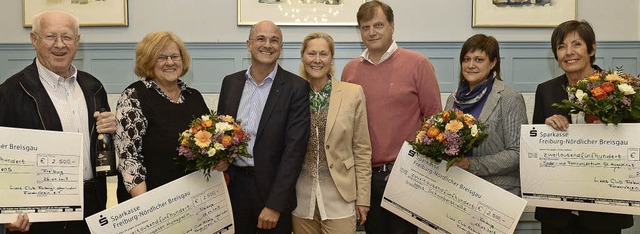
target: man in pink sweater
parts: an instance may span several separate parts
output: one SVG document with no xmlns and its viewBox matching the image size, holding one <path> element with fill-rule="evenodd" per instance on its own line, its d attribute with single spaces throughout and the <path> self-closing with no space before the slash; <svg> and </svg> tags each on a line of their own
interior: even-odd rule
<svg viewBox="0 0 640 234">
<path fill-rule="evenodd" d="M 441 102 L 440 93 L 433 66 L 425 56 L 417 52 L 399 48 L 393 39 L 394 24 L 393 17 L 393 10 L 387 4 L 377 1 L 370 1 L 361 5 L 357 14 L 358 24 L 362 40 L 366 49 L 360 56 L 350 61 L 342 71 L 342 80 L 363 86 L 366 101 L 369 129 L 372 146 L 372 166 L 371 205 L 365 225 L 366 233 L 417 233 L 417 227 L 388 211 L 380 206 L 387 179 L 399 151 L 404 141 L 414 140 L 422 120 L 441 111 Z"/>
</svg>

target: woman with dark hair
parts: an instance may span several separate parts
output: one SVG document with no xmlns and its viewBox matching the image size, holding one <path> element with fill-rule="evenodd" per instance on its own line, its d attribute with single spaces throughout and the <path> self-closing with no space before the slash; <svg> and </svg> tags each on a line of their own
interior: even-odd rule
<svg viewBox="0 0 640 234">
<path fill-rule="evenodd" d="M 445 109 L 458 109 L 473 116 L 479 121 L 487 124 L 488 138 L 478 147 L 469 152 L 467 156 L 454 164 L 516 195 L 520 195 L 519 160 L 519 149 L 520 125 L 527 124 L 526 109 L 523 97 L 520 93 L 505 85 L 500 76 L 500 64 L 499 45 L 495 38 L 481 34 L 476 34 L 468 39 L 463 45 L 460 54 L 460 63 L 461 67 L 459 85 L 455 93 L 451 94 L 447 100 Z"/>
<path fill-rule="evenodd" d="M 186 175 L 184 166 L 177 165 L 172 159 L 178 155 L 178 135 L 185 130 L 193 119 L 209 112 L 202 95 L 196 90 L 188 87 L 180 78 L 187 73 L 190 65 L 190 57 L 182 40 L 176 35 L 170 32 L 153 32 L 146 35 L 136 47 L 136 62 L 134 71 L 141 79 L 132 84 L 124 90 L 117 104 L 116 113 L 117 126 L 116 127 L 115 144 L 120 156 L 119 167 L 127 193 L 134 197 Z M 119 187 L 119 199 L 123 199 L 121 191 Z"/>
<path fill-rule="evenodd" d="M 565 74 L 540 84 L 536 88 L 533 118 L 533 124 L 546 124 L 557 130 L 566 131 L 571 123 L 585 123 L 584 114 L 570 114 L 566 111 L 553 106 L 554 103 L 559 103 L 568 97 L 565 87 L 569 85 L 574 85 L 580 80 L 596 72 L 603 71 L 599 66 L 593 64 L 595 60 L 596 43 L 595 34 L 589 23 L 585 21 L 569 20 L 556 27 L 552 34 L 551 41 L 551 49 L 558 64 Z M 576 211 L 560 209 L 538 207 L 535 214 L 535 218 L 542 223 L 542 233 L 621 233 L 621 229 L 633 226 L 633 219 L 632 215 L 613 214 L 585 211 Z"/>
</svg>

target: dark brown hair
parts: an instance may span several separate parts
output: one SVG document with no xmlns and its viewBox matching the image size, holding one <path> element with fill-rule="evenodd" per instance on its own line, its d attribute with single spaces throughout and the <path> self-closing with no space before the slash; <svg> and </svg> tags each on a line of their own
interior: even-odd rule
<svg viewBox="0 0 640 234">
<path fill-rule="evenodd" d="M 463 63 L 465 55 L 469 52 L 481 51 L 486 53 L 488 57 L 490 62 L 496 62 L 493 68 L 490 72 L 490 74 L 494 74 L 496 79 L 501 80 L 500 75 L 500 64 L 499 43 L 495 38 L 491 36 L 487 36 L 483 34 L 476 34 L 467 39 L 463 45 L 460 52 L 460 66 Z M 464 79 L 462 72 L 463 69 L 460 69 L 459 79 L 462 80 Z"/>
<path fill-rule="evenodd" d="M 590 24 L 584 20 L 579 21 L 575 20 L 569 20 L 558 25 L 554 30 L 551 37 L 551 48 L 553 53 L 556 60 L 558 59 L 557 53 L 557 49 L 558 45 L 562 44 L 565 38 L 570 34 L 575 32 L 585 41 L 587 49 L 588 54 L 594 53 L 590 58 L 590 63 L 593 64 L 595 60 L 594 46 L 596 43 L 596 39 L 594 31 Z"/>
<path fill-rule="evenodd" d="M 388 22 L 393 24 L 394 20 L 394 16 L 392 8 L 388 5 L 382 2 L 378 1 L 370 1 L 362 4 L 359 8 L 357 15 L 357 21 L 360 26 L 361 22 L 370 20 L 374 17 L 377 10 L 379 7 L 383 12 Z"/>
</svg>

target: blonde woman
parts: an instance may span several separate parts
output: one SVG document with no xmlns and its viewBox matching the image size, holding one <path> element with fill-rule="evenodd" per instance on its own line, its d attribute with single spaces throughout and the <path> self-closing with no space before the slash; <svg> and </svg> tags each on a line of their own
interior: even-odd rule
<svg viewBox="0 0 640 234">
<path fill-rule="evenodd" d="M 302 170 L 296 186 L 297 206 L 293 213 L 293 233 L 355 233 L 357 219 L 362 225 L 365 221 L 369 209 L 371 170 L 371 148 L 368 129 L 364 93 L 360 86 L 340 81 L 332 77 L 333 71 L 333 57 L 335 50 L 334 42 L 330 35 L 320 32 L 308 34 L 304 39 L 301 51 L 302 62 L 301 67 L 301 76 L 309 81 L 312 89 L 309 94 L 310 101 L 311 125 L 309 142 Z"/>
</svg>

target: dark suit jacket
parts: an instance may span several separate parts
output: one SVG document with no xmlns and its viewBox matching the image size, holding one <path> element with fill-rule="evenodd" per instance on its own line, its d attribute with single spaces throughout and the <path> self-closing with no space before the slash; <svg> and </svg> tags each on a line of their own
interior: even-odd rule
<svg viewBox="0 0 640 234">
<path fill-rule="evenodd" d="M 569 97 L 565 89 L 568 84 L 568 79 L 566 75 L 562 75 L 551 80 L 545 82 L 538 85 L 535 96 L 534 112 L 532 124 L 544 124 L 545 119 L 555 114 L 567 116 L 568 120 L 572 121 L 567 111 L 562 110 L 552 106 L 553 103 L 558 103 Z M 582 225 L 590 229 L 623 229 L 633 226 L 633 217 L 629 215 L 603 213 L 597 212 L 579 211 L 579 219 Z M 563 227 L 567 225 L 571 215 L 571 210 L 537 207 L 535 214 L 536 220 L 555 227 Z M 594 69 L 601 70 L 598 66 L 594 66 Z"/>
<path fill-rule="evenodd" d="M 308 94 L 310 90 L 308 82 L 298 76 L 287 71 L 278 66 L 277 74 L 274 80 L 262 114 L 257 133 L 255 137 L 255 144 L 253 148 L 256 178 L 260 193 L 266 207 L 281 212 L 291 212 L 296 206 L 295 185 L 300 172 L 306 151 L 309 135 L 310 121 L 309 98 Z M 225 114 L 237 117 L 238 110 L 246 79 L 245 70 L 224 77 L 217 109 L 217 114 Z"/>
</svg>

